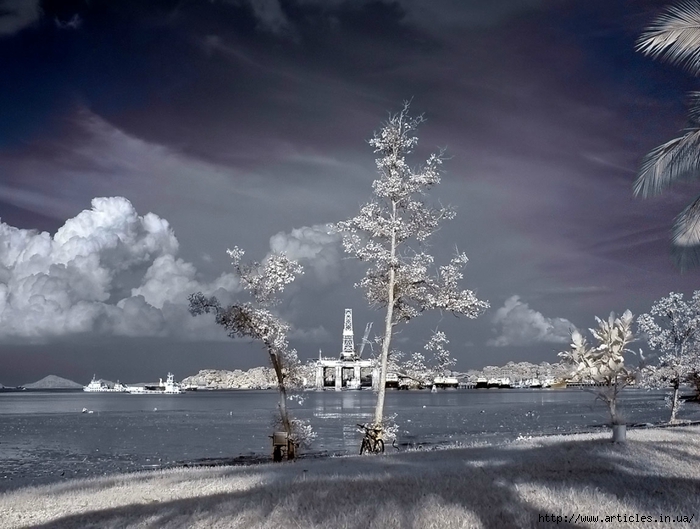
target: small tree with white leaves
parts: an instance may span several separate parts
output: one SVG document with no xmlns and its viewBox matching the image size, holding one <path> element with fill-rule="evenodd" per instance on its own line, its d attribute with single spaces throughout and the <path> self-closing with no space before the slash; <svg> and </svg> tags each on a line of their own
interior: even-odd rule
<svg viewBox="0 0 700 529">
<path fill-rule="evenodd" d="M 429 364 L 430 370 L 434 377 L 446 377 L 452 369 L 456 363 L 456 359 L 451 356 L 450 352 L 447 348 L 448 340 L 444 332 L 435 330 L 430 339 L 423 349 L 432 352 L 432 358 Z"/>
<path fill-rule="evenodd" d="M 672 292 L 654 303 L 649 313 L 640 315 L 637 320 L 639 331 L 644 334 L 650 347 L 659 352 L 658 365 L 652 366 L 645 371 L 644 383 L 649 387 L 671 387 L 672 391 L 669 401 L 671 411 L 670 422 L 675 421 L 679 406 L 679 388 L 682 383 L 692 379 L 694 374 L 700 372 L 700 291 L 695 291 L 690 301 L 683 300 L 683 294 Z"/>
<path fill-rule="evenodd" d="M 632 330 L 633 314 L 627 309 L 622 316 L 617 317 L 611 312 L 609 318 L 605 320 L 595 317 L 599 327 L 588 329 L 598 343 L 593 348 L 589 346 L 584 336 L 577 330 L 572 331 L 570 349 L 559 353 L 560 357 L 573 368 L 570 377 L 592 380 L 602 385 L 596 392 L 597 398 L 603 401 L 608 408 L 612 425 L 625 423 L 616 407 L 620 391 L 637 379 L 638 369 L 625 366 L 625 355 L 629 353 L 636 354 L 627 347 L 635 338 Z"/>
<path fill-rule="evenodd" d="M 390 351 L 387 367 L 388 372 L 396 372 L 402 377 L 413 381 L 407 385 L 421 387 L 432 385 L 437 377 L 446 377 L 456 363 L 456 359 L 452 357 L 446 347 L 449 341 L 443 331 L 433 331 L 430 340 L 424 345 L 424 350 L 433 354 L 428 355 L 421 352 L 414 352 L 409 356 L 399 351 L 394 350 Z"/>
<path fill-rule="evenodd" d="M 381 342 L 379 387 L 373 426 L 379 430 L 383 429 L 383 422 L 387 366 L 393 331 L 397 325 L 408 322 L 426 310 L 439 309 L 476 318 L 489 306 L 487 302 L 479 300 L 472 291 L 460 289 L 459 284 L 463 277 L 462 270 L 468 260 L 464 253 L 459 253 L 446 265 L 439 267 L 436 274 L 432 271 L 434 259 L 421 245 L 439 226 L 442 220 L 454 218 L 454 212 L 450 208 L 428 206 L 424 201 L 426 192 L 440 181 L 440 166 L 442 162 L 442 152 L 431 155 L 423 166 L 411 168 L 406 160 L 419 139 L 412 134 L 423 121 L 422 116 L 415 118 L 409 116 L 409 104 L 405 103 L 401 111 L 391 117 L 369 142 L 379 156 L 376 160 L 379 177 L 373 183 L 373 199 L 362 207 L 357 216 L 337 224 L 337 230 L 343 234 L 344 250 L 369 265 L 365 277 L 356 285 L 364 289 L 367 300 L 373 306 L 385 309 L 385 324 Z"/>
<path fill-rule="evenodd" d="M 231 338 L 251 338 L 262 342 L 277 377 L 279 396 L 279 422 L 290 440 L 287 457 L 292 460 L 295 456 L 295 446 L 300 439 L 296 439 L 295 422 L 290 418 L 287 407 L 287 388 L 301 385 L 299 370 L 301 366 L 295 350 L 290 348 L 287 339 L 289 325 L 272 312 L 271 308 L 279 303 L 278 295 L 302 273 L 302 267 L 282 253 L 269 255 L 262 263 L 256 262 L 242 263 L 244 252 L 236 247 L 227 251 L 231 258 L 234 269 L 244 289 L 249 293 L 251 300 L 234 303 L 224 308 L 216 297 L 206 297 L 200 292 L 189 295 L 189 309 L 192 315 L 207 313 L 215 313 L 217 324 L 224 327 Z M 302 430 L 306 425 L 297 424 Z"/>
</svg>

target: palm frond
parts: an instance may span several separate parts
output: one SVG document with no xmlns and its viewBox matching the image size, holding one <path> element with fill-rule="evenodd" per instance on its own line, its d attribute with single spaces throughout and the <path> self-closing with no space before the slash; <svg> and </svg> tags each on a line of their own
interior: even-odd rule
<svg viewBox="0 0 700 529">
<path fill-rule="evenodd" d="M 634 196 L 640 195 L 645 198 L 658 195 L 675 182 L 682 179 L 697 178 L 700 173 L 700 128 L 695 127 L 690 129 L 682 136 L 669 141 L 655 148 L 646 155 L 643 161 L 637 178 L 634 183 Z"/>
<path fill-rule="evenodd" d="M 646 55 L 680 65 L 695 74 L 700 73 L 700 2 L 693 0 L 684 0 L 666 9 L 639 38 L 636 44 L 636 49 Z"/>
<path fill-rule="evenodd" d="M 687 247 L 696 246 L 700 245 L 700 195 L 675 218 L 674 229 L 673 242 L 675 246 Z"/>
<path fill-rule="evenodd" d="M 683 246 L 671 245 L 671 255 L 675 266 L 682 272 L 688 271 L 688 270 L 700 268 L 700 246 Z"/>
<path fill-rule="evenodd" d="M 689 127 L 694 128 L 700 128 L 700 92 L 696 91 L 692 91 L 687 94 L 688 109 Z"/>
</svg>

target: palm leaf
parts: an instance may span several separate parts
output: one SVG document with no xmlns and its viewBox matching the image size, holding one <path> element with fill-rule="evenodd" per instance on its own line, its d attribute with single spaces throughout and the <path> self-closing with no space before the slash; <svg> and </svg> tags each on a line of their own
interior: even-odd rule
<svg viewBox="0 0 700 529">
<path fill-rule="evenodd" d="M 700 73 L 700 2 L 693 0 L 684 0 L 666 9 L 639 38 L 636 44 L 636 49 L 647 55 L 680 65 L 686 68 L 694 74 Z"/>
<path fill-rule="evenodd" d="M 659 194 L 675 182 L 682 179 L 695 178 L 700 174 L 700 127 L 696 126 L 688 130 L 683 136 L 669 141 L 657 147 L 647 154 L 643 161 L 637 178 L 634 183 L 634 196 L 640 195 L 645 198 Z"/>
<path fill-rule="evenodd" d="M 686 247 L 700 245 L 700 196 L 699 196 L 675 218 L 673 241 L 675 245 Z"/>
<path fill-rule="evenodd" d="M 675 5 L 668 7 L 640 37 L 637 42 L 636 49 L 650 56 L 684 66 L 696 74 L 700 69 L 700 3 L 693 0 L 686 0 Z"/>
<path fill-rule="evenodd" d="M 700 267 L 700 246 L 683 246 L 671 245 L 671 255 L 675 266 L 682 272 L 698 268 Z"/>
<path fill-rule="evenodd" d="M 700 266 L 700 195 L 675 219 L 672 251 L 672 255 L 675 265 L 681 270 L 686 270 Z"/>
<path fill-rule="evenodd" d="M 700 92 L 696 91 L 690 91 L 687 96 L 688 106 L 689 128 L 693 128 L 697 127 L 700 128 Z"/>
</svg>

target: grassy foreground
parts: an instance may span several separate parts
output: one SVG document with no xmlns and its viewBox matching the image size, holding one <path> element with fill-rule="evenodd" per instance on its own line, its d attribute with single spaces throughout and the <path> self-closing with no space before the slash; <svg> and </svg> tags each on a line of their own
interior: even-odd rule
<svg viewBox="0 0 700 529">
<path fill-rule="evenodd" d="M 0 527 L 191 528 L 426 528 L 595 527 L 700 527 L 700 426 L 631 430 L 626 444 L 612 445 L 609 432 L 526 439 L 507 444 L 367 457 L 344 457 L 251 466 L 167 470 L 79 480 L 53 485 L 20 489 L 0 494 Z M 600 516 L 598 523 L 579 518 L 565 523 L 563 516 Z M 652 522 L 624 521 L 623 516 L 651 516 Z M 695 516 L 692 521 L 673 522 L 674 518 Z M 619 516 L 614 521 L 604 522 L 605 516 Z M 660 515 L 671 517 L 663 522 L 656 521 Z"/>
</svg>

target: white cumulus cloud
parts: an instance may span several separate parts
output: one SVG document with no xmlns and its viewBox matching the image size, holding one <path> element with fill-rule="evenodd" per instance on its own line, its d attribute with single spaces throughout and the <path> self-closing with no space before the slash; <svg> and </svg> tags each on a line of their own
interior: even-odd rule
<svg viewBox="0 0 700 529">
<path fill-rule="evenodd" d="M 327 285 L 337 280 L 340 272 L 341 249 L 339 244 L 340 238 L 339 234 L 332 232 L 328 225 L 316 225 L 308 227 L 294 228 L 290 233 L 280 232 L 270 238 L 270 250 L 279 253 L 284 252 L 289 257 L 301 263 L 304 267 L 306 276 L 312 271 L 315 279 L 321 284 Z"/>
<path fill-rule="evenodd" d="M 522 302 L 516 294 L 505 300 L 504 306 L 498 309 L 492 320 L 497 337 L 488 341 L 487 345 L 499 347 L 508 346 L 522 346 L 545 342 L 554 343 L 564 343 L 568 342 L 571 330 L 576 328 L 569 320 L 562 318 L 548 318 L 538 311 L 531 309 L 527 303 Z"/>
<path fill-rule="evenodd" d="M 224 274 L 210 283 L 199 282 L 195 267 L 177 257 L 179 244 L 168 222 L 152 213 L 140 216 L 126 198 L 118 197 L 93 199 L 91 208 L 68 220 L 54 235 L 16 228 L 0 222 L 0 338 L 28 338 L 37 340 L 78 333 L 91 333 L 136 336 L 171 336 L 192 337 L 215 336 L 213 323 L 203 318 L 192 318 L 187 311 L 187 295 L 196 291 L 217 295 L 224 300 L 239 287 L 233 274 Z"/>
</svg>

